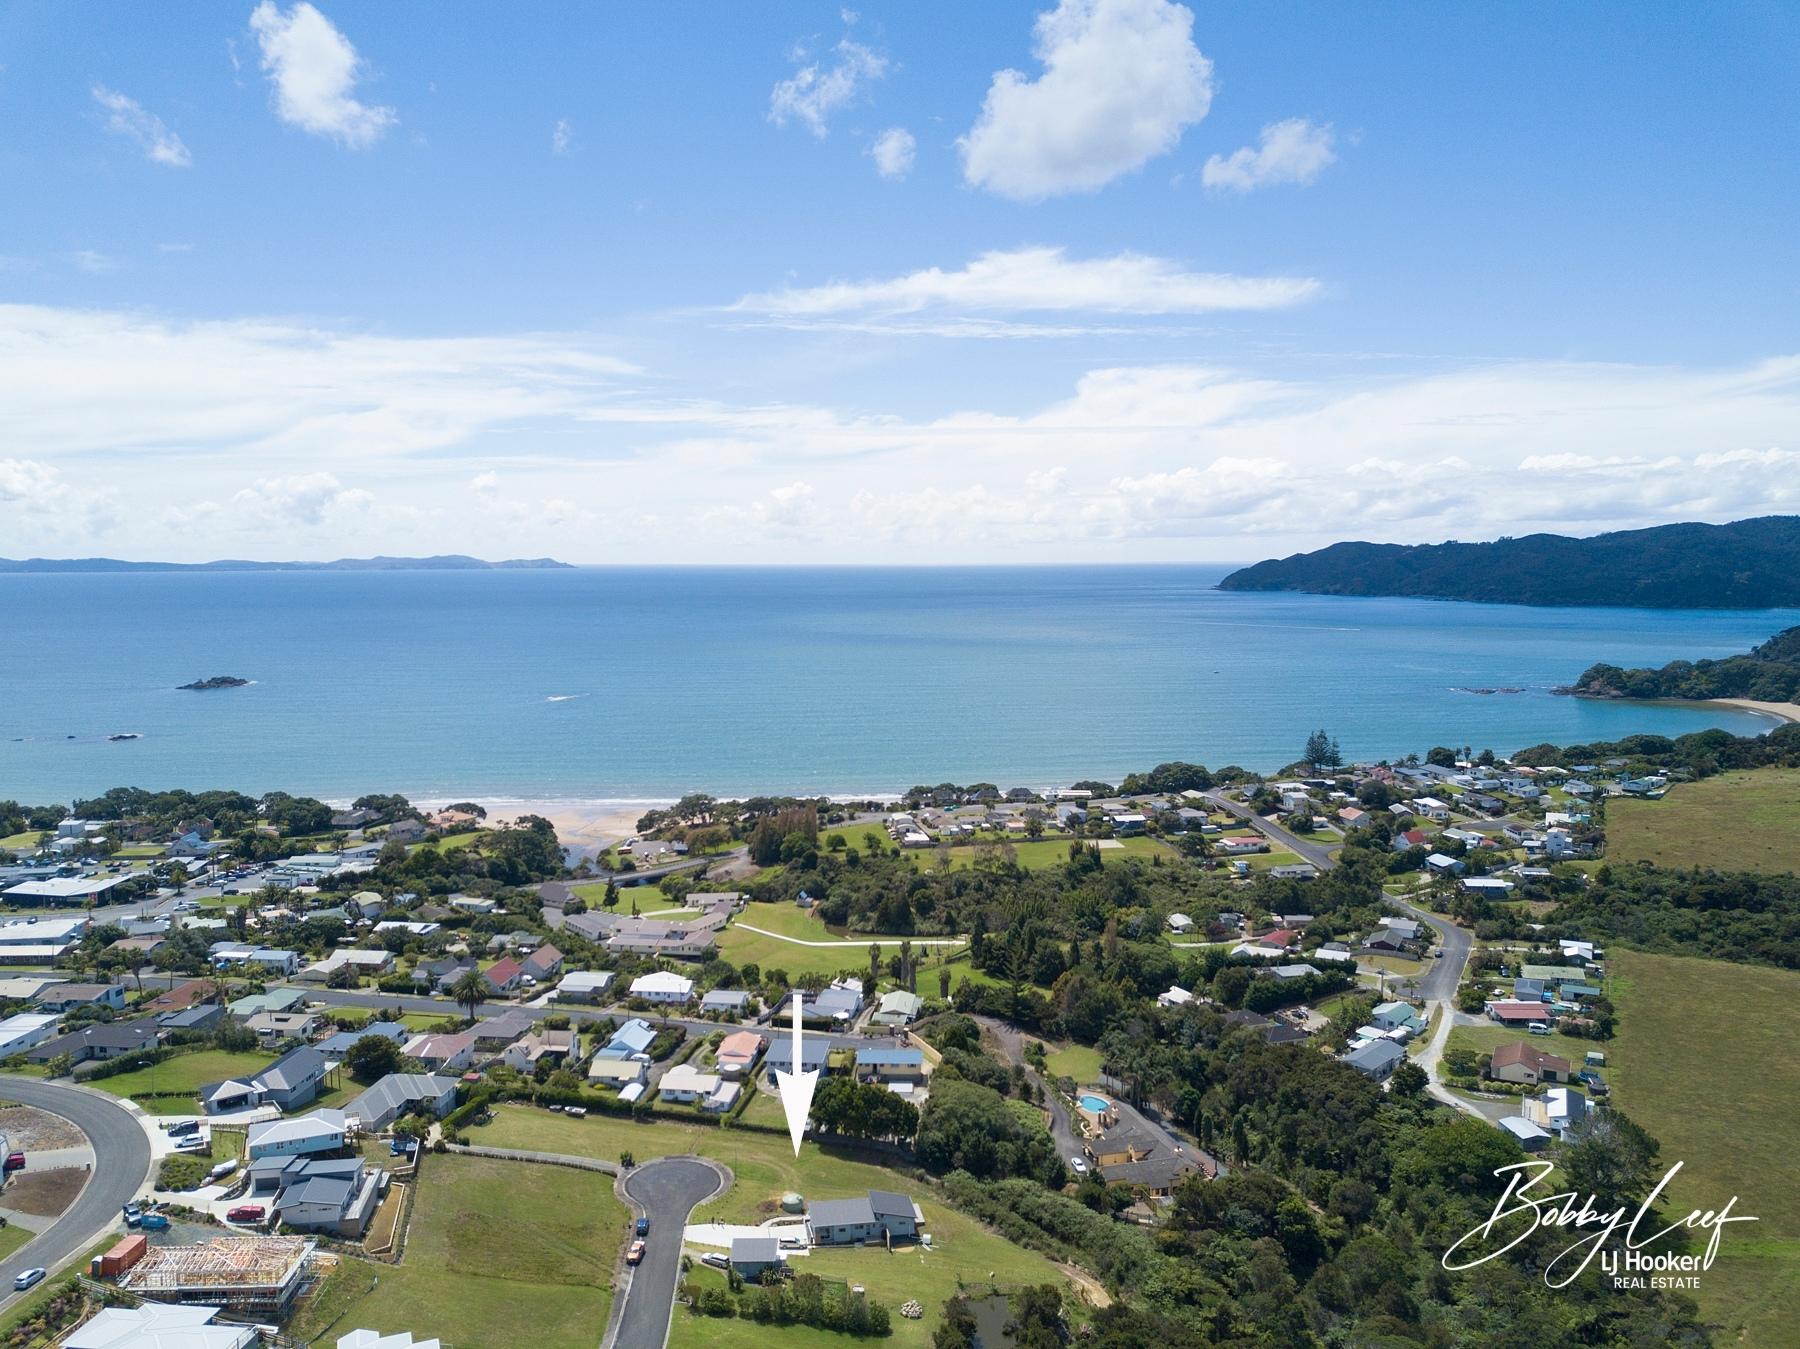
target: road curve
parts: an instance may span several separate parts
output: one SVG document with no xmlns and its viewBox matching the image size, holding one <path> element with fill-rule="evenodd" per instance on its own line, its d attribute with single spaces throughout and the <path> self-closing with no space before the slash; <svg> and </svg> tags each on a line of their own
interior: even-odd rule
<svg viewBox="0 0 1800 1349">
<path fill-rule="evenodd" d="M 718 1164 L 693 1157 L 667 1157 L 634 1168 L 622 1183 L 635 1211 L 651 1218 L 644 1261 L 624 1275 L 619 1302 L 601 1349 L 664 1349 L 669 1333 L 675 1295 L 679 1280 L 684 1228 L 693 1208 L 724 1190 L 731 1182 L 730 1172 Z"/>
<path fill-rule="evenodd" d="M 150 1141 L 139 1119 L 114 1097 L 89 1089 L 19 1077 L 0 1082 L 0 1096 L 62 1116 L 84 1132 L 92 1145 L 95 1158 L 93 1175 L 69 1209 L 22 1248 L 0 1262 L 0 1308 L 23 1296 L 12 1291 L 13 1279 L 25 1268 L 42 1266 L 54 1271 L 66 1260 L 84 1253 L 120 1216 L 122 1205 L 138 1193 L 148 1176 L 151 1160 Z"/>
</svg>

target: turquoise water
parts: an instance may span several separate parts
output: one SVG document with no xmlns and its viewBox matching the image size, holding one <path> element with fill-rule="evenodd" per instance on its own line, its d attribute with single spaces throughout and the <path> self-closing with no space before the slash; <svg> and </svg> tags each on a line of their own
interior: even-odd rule
<svg viewBox="0 0 1800 1349">
<path fill-rule="evenodd" d="M 1111 1103 L 1105 1098 L 1093 1095 L 1082 1095 L 1079 1100 L 1082 1108 L 1093 1114 L 1104 1114 L 1110 1107 Z"/>
<path fill-rule="evenodd" d="M 1297 758 L 1309 729 L 1328 727 L 1349 757 L 1393 757 L 1441 743 L 1509 751 L 1534 742 L 1612 739 L 1635 731 L 1766 730 L 1759 717 L 1692 708 L 1591 703 L 1549 694 L 1595 660 L 1635 665 L 1737 652 L 1800 619 L 1800 613 L 1540 609 L 1414 601 L 1215 592 L 1222 566 L 1003 569 L 586 569 L 550 572 L 0 575 L 0 797 L 54 801 L 119 785 L 286 789 L 338 800 L 376 789 L 432 798 L 647 799 L 693 790 L 878 793 L 947 780 L 1047 786 L 1182 759 L 1271 770 Z M 179 693 L 174 685 L 217 673 L 253 679 L 246 689 Z M 1483 696 L 1457 690 L 1502 685 L 1525 691 Z"/>
</svg>

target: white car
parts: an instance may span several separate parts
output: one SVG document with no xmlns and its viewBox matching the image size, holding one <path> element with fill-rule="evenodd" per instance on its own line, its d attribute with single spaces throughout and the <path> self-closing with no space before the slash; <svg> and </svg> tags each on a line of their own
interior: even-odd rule
<svg viewBox="0 0 1800 1349">
<path fill-rule="evenodd" d="M 30 1289 L 43 1280 L 47 1274 L 47 1270 L 41 1266 L 23 1270 L 15 1279 L 14 1288 L 19 1291 Z"/>
<path fill-rule="evenodd" d="M 1079 1157 L 1070 1158 L 1069 1165 L 1070 1169 L 1078 1176 L 1087 1174 L 1088 1170 L 1088 1165 L 1084 1159 Z"/>
</svg>

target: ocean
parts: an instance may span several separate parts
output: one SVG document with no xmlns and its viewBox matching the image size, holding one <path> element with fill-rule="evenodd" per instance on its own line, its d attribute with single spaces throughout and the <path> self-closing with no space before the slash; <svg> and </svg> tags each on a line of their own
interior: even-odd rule
<svg viewBox="0 0 1800 1349">
<path fill-rule="evenodd" d="M 1680 706 L 1608 704 L 1551 695 L 1596 660 L 1625 666 L 1731 654 L 1800 621 L 1800 611 L 1664 611 L 1544 608 L 1214 591 L 1226 566 L 857 569 L 587 568 L 563 571 L 0 575 L 0 798 L 61 802 L 117 785 L 293 791 L 339 802 L 373 790 L 431 799 L 635 801 L 689 792 L 885 794 L 943 780 L 1048 787 L 1086 777 L 1109 779 L 1171 759 L 1272 770 L 1297 758 L 1309 730 L 1327 728 L 1348 757 L 1395 757 L 1443 743 L 1508 752 L 1539 741 L 1582 742 L 1720 726 L 1745 734 L 1771 725 L 1753 714 Z M 222 673 L 255 681 L 244 688 L 184 693 L 177 684 Z"/>
</svg>

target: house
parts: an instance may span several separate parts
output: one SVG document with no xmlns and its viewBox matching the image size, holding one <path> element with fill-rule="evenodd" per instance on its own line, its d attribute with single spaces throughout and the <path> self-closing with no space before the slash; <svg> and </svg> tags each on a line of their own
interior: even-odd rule
<svg viewBox="0 0 1800 1349">
<path fill-rule="evenodd" d="M 700 1102 L 701 1108 L 712 1113 L 725 1113 L 738 1103 L 743 1091 L 743 1083 L 721 1079 L 719 1085 Z"/>
<path fill-rule="evenodd" d="M 272 1042 L 287 1039 L 310 1039 L 317 1031 L 320 1019 L 314 1014 L 303 1009 L 291 1011 L 264 1011 L 251 1016 L 243 1023 L 246 1029 L 253 1031 L 261 1039 Z"/>
<path fill-rule="evenodd" d="M 739 1236 L 732 1239 L 729 1258 L 731 1269 L 740 1277 L 749 1282 L 760 1282 L 764 1273 L 772 1269 L 781 1269 L 783 1262 L 777 1237 L 753 1237 Z"/>
<path fill-rule="evenodd" d="M 657 1033 L 648 1022 L 640 1018 L 634 1018 L 627 1021 L 616 1030 L 610 1040 L 597 1054 L 602 1058 L 627 1058 L 647 1053 L 656 1038 Z"/>
<path fill-rule="evenodd" d="M 452 909 L 479 916 L 491 915 L 499 911 L 499 905 L 495 900 L 482 897 L 465 895 L 452 895 L 447 902 Z"/>
<path fill-rule="evenodd" d="M 631 998 L 653 1003 L 680 1005 L 692 1001 L 694 981 L 671 972 L 659 971 L 637 977 L 630 985 L 629 994 Z"/>
<path fill-rule="evenodd" d="M 1530 978 L 1519 978 L 1514 981 L 1513 988 L 1514 1000 L 1522 1002 L 1547 1002 L 1545 983 L 1540 979 Z"/>
<path fill-rule="evenodd" d="M 1461 887 L 1464 891 L 1481 895 L 1488 898 L 1498 900 L 1504 899 L 1508 893 L 1515 889 L 1514 883 L 1502 877 L 1466 877 L 1461 880 Z"/>
<path fill-rule="evenodd" d="M 1166 921 L 1171 932 L 1177 935 L 1185 935 L 1191 932 L 1195 925 L 1193 919 L 1184 913 L 1171 913 Z"/>
<path fill-rule="evenodd" d="M 1485 1010 L 1491 1019 L 1504 1025 L 1521 1025 L 1549 1020 L 1549 1014 L 1546 1004 L 1539 1002 L 1524 1002 L 1508 1000 L 1497 1000 L 1486 1003 Z"/>
<path fill-rule="evenodd" d="M 1341 826 L 1347 829 L 1360 827 L 1368 823 L 1370 817 L 1368 812 L 1360 807 L 1347 806 L 1336 811 L 1336 817 Z"/>
<path fill-rule="evenodd" d="M 518 1071 L 529 1074 L 535 1071 L 539 1063 L 544 1060 L 571 1062 L 578 1060 L 580 1044 L 578 1032 L 566 1029 L 560 1030 L 551 1029 L 527 1034 L 508 1046 L 501 1055 L 501 1061 Z"/>
<path fill-rule="evenodd" d="M 715 933 L 729 915 L 720 911 L 713 911 L 682 921 L 665 922 L 649 919 L 587 914 L 573 916 L 564 920 L 567 926 L 581 933 L 583 920 L 602 919 L 605 936 L 592 938 L 604 941 L 607 949 L 616 954 L 674 958 L 699 961 L 711 958 L 716 946 Z"/>
<path fill-rule="evenodd" d="M 1385 1031 L 1404 1026 L 1417 1033 L 1423 1030 L 1423 1024 L 1416 1009 L 1410 1004 L 1402 1001 L 1389 1001 L 1376 1006 L 1371 1016 L 1372 1023 Z"/>
<path fill-rule="evenodd" d="M 249 1124 L 246 1137 L 246 1157 L 250 1162 L 274 1156 L 289 1157 L 338 1151 L 347 1144 L 346 1114 L 334 1109 L 319 1109 L 306 1116 Z"/>
<path fill-rule="evenodd" d="M 556 978 L 562 971 L 564 956 L 553 944 L 546 942 L 535 949 L 522 963 L 524 975 L 538 984 Z"/>
<path fill-rule="evenodd" d="M 1418 827 L 1396 832 L 1389 843 L 1394 852 L 1405 852 L 1415 848 L 1427 847 L 1431 837 Z"/>
<path fill-rule="evenodd" d="M 117 1011 L 124 1010 L 126 989 L 121 984 L 68 982 L 49 986 L 36 998 L 36 1006 L 43 1011 L 65 1013 L 80 1007 L 104 1007 Z"/>
<path fill-rule="evenodd" d="M 456 1072 L 469 1068 L 473 1061 L 475 1042 L 473 1033 L 467 1031 L 453 1034 L 422 1034 L 407 1042 L 403 1048 L 404 1055 L 417 1061 L 429 1072 Z"/>
<path fill-rule="evenodd" d="M 483 976 L 491 990 L 497 995 L 506 995 L 516 991 L 525 972 L 523 965 L 516 959 L 509 955 L 501 958 L 483 972 Z"/>
<path fill-rule="evenodd" d="M 1378 1039 L 1368 1042 L 1340 1057 L 1339 1061 L 1374 1081 L 1386 1081 L 1398 1064 L 1405 1059 L 1405 1050 L 1392 1040 Z"/>
<path fill-rule="evenodd" d="M 862 1009 L 863 1001 L 860 981 L 846 979 L 839 979 L 810 999 L 803 999 L 803 1016 L 810 1020 L 822 1020 L 838 1025 L 848 1025 Z M 793 996 L 802 996 L 796 992 Z"/>
<path fill-rule="evenodd" d="M 247 946 L 241 943 L 222 942 L 215 945 L 211 961 L 216 967 L 243 964 L 254 964 L 273 974 L 290 977 L 297 973 L 300 967 L 299 956 L 291 950 Z"/>
<path fill-rule="evenodd" d="M 763 1036 L 751 1031 L 738 1031 L 726 1036 L 715 1051 L 715 1064 L 724 1077 L 732 1079 L 748 1076 L 757 1058 L 763 1050 L 765 1043 Z"/>
<path fill-rule="evenodd" d="M 365 1038 L 378 1037 L 402 1045 L 415 1034 L 412 1029 L 399 1022 L 372 1022 L 353 1030 L 340 1031 L 319 1042 L 316 1047 L 328 1057 L 341 1060 L 357 1042 Z"/>
<path fill-rule="evenodd" d="M 1491 1057 L 1490 1076 L 1497 1080 L 1527 1085 L 1537 1085 L 1541 1083 L 1567 1083 L 1570 1079 L 1570 1065 L 1566 1059 L 1544 1052 L 1525 1042 L 1512 1042 L 1498 1047 Z"/>
<path fill-rule="evenodd" d="M 454 1078 L 433 1074 L 397 1073 L 386 1075 L 355 1098 L 343 1109 L 346 1115 L 356 1120 L 360 1129 L 366 1132 L 378 1132 L 387 1129 L 396 1119 L 408 1113 L 423 1112 L 441 1118 L 454 1107 L 457 1084 Z"/>
<path fill-rule="evenodd" d="M 139 935 L 127 935 L 112 942 L 106 949 L 107 953 L 127 957 L 138 964 L 146 963 L 168 944 L 166 936 L 159 932 Z"/>
<path fill-rule="evenodd" d="M 633 1084 L 645 1084 L 648 1079 L 649 1064 L 641 1058 L 607 1057 L 596 1055 L 589 1064 L 587 1077 L 591 1083 L 622 1089 Z"/>
<path fill-rule="evenodd" d="M 448 992 L 465 973 L 478 968 L 476 962 L 469 956 L 447 957 L 420 963 L 414 967 L 413 978 L 415 984 L 423 988 L 441 993 Z"/>
<path fill-rule="evenodd" d="M 814 1245 L 837 1245 L 856 1244 L 886 1238 L 889 1242 L 915 1239 L 923 1220 L 922 1213 L 910 1198 L 892 1192 L 870 1191 L 867 1196 L 853 1199 L 816 1200 L 808 1207 L 807 1226 Z"/>
<path fill-rule="evenodd" d="M 409 844 L 421 842 L 427 834 L 427 829 L 423 822 L 415 819 L 398 820 L 390 826 L 384 835 L 385 841 Z"/>
<path fill-rule="evenodd" d="M 1497 1120 L 1497 1126 L 1511 1135 L 1518 1141 L 1523 1150 L 1529 1153 L 1542 1150 L 1551 1139 L 1551 1133 L 1523 1116 L 1509 1116 Z"/>
<path fill-rule="evenodd" d="M 1214 854 L 1230 857 L 1270 852 L 1269 843 L 1259 836 L 1249 836 L 1220 838 L 1213 843 Z"/>
<path fill-rule="evenodd" d="M 66 1053 L 73 1063 L 112 1059 L 140 1053 L 159 1046 L 167 1033 L 152 1018 L 122 1023 L 104 1023 L 85 1025 L 29 1049 L 25 1057 L 32 1063 L 46 1063 Z"/>
<path fill-rule="evenodd" d="M 602 1001 L 607 990 L 615 977 L 612 971 L 575 971 L 564 975 L 557 987 L 554 995 L 557 1000 L 593 1003 Z"/>
<path fill-rule="evenodd" d="M 923 1009 L 924 1001 L 919 995 L 905 990 L 895 990 L 881 996 L 876 1012 L 871 1017 L 872 1022 L 883 1025 L 900 1026 L 909 1024 L 919 1016 Z"/>
<path fill-rule="evenodd" d="M 487 1018 L 475 1024 L 469 1032 L 474 1038 L 474 1045 L 477 1050 L 498 1050 L 513 1043 L 532 1030 L 534 1023 L 534 1015 L 523 1009 L 510 1009 L 500 1014 Z"/>
<path fill-rule="evenodd" d="M 717 1014 L 740 1017 L 747 1012 L 751 995 L 745 990 L 715 989 L 705 994 L 702 999 L 700 1009 L 703 1014 Z"/>
<path fill-rule="evenodd" d="M 227 1006 L 226 1011 L 234 1020 L 243 1023 L 259 1013 L 273 1011 L 288 1011 L 301 1007 L 307 995 L 298 989 L 276 989 L 260 994 L 248 995 L 234 1001 Z"/>
<path fill-rule="evenodd" d="M 379 976 L 393 967 L 393 955 L 385 949 L 344 948 L 333 951 L 329 956 L 304 968 L 298 976 L 302 980 L 314 982 L 327 982 L 340 970 L 348 968 L 356 976 L 370 975 Z"/>
<path fill-rule="evenodd" d="M 1125 1184 L 1159 1198 L 1168 1196 L 1183 1178 L 1198 1171 L 1211 1177 L 1216 1171 L 1184 1152 L 1166 1150 L 1137 1160 L 1110 1164 L 1103 1169 L 1104 1179 L 1110 1184 Z"/>
<path fill-rule="evenodd" d="M 1159 995 L 1157 999 L 1158 1005 L 1169 1008 L 1175 1008 L 1187 1005 L 1193 998 L 1193 993 L 1176 985 L 1172 985 L 1167 991 Z"/>
<path fill-rule="evenodd" d="M 1384 927 L 1363 939 L 1361 945 L 1362 950 L 1382 953 L 1400 953 L 1408 950 L 1408 942 L 1389 928 Z"/>
<path fill-rule="evenodd" d="M 47 1041 L 54 1035 L 60 1019 L 55 1014 L 33 1013 L 19 1013 L 0 1021 L 0 1060 L 12 1057 Z"/>
<path fill-rule="evenodd" d="M 1527 1119 L 1545 1129 L 1558 1138 L 1563 1139 L 1587 1117 L 1587 1099 L 1581 1092 L 1565 1085 L 1548 1089 L 1541 1096 L 1525 1098 L 1522 1104 L 1522 1113 Z"/>
<path fill-rule="evenodd" d="M 216 1323 L 221 1307 L 147 1301 L 132 1307 L 104 1307 L 59 1342 L 64 1349 L 199 1349 L 253 1349 L 263 1342 L 258 1326 Z"/>
<path fill-rule="evenodd" d="M 855 1055 L 855 1076 L 860 1081 L 886 1084 L 899 1082 L 916 1083 L 924 1079 L 924 1058 L 922 1050 L 914 1048 L 857 1048 Z"/>
<path fill-rule="evenodd" d="M 387 1179 L 384 1171 L 367 1169 L 359 1156 L 340 1160 L 292 1159 L 280 1174 L 281 1182 L 270 1210 L 277 1221 L 285 1227 L 301 1231 L 318 1231 L 345 1238 L 360 1238 L 376 1210 Z"/>
<path fill-rule="evenodd" d="M 681 1064 L 667 1070 L 658 1084 L 660 1098 L 680 1103 L 693 1103 L 711 1095 L 718 1090 L 721 1083 L 720 1076 L 701 1072 L 686 1064 Z"/>
<path fill-rule="evenodd" d="M 1277 980 L 1284 981 L 1318 975 L 1320 972 L 1309 963 L 1291 963 L 1274 966 L 1261 972 Z"/>
<path fill-rule="evenodd" d="M 172 1035 L 181 1033 L 210 1034 L 224 1021 L 226 1013 L 225 1008 L 215 1003 L 201 1003 L 180 1010 L 163 1012 L 156 1016 L 156 1022 Z"/>
<path fill-rule="evenodd" d="M 204 1113 L 215 1115 L 269 1105 L 283 1111 L 294 1110 L 309 1104 L 317 1095 L 329 1066 L 324 1056 L 314 1046 L 302 1045 L 292 1049 L 255 1075 L 204 1086 L 198 1094 Z"/>
<path fill-rule="evenodd" d="M 783 1034 L 773 1038 L 764 1057 L 763 1066 L 770 1089 L 777 1088 L 777 1072 L 793 1073 L 797 1072 L 823 1071 L 827 1066 L 831 1046 L 827 1037 L 818 1034 L 803 1036 L 801 1043 L 800 1063 L 797 1070 L 793 1061 L 793 1041 L 791 1035 Z"/>
<path fill-rule="evenodd" d="M 1426 857 L 1426 866 L 1429 871 L 1436 873 L 1460 873 L 1466 868 L 1461 859 L 1439 852 L 1433 852 Z"/>
</svg>

